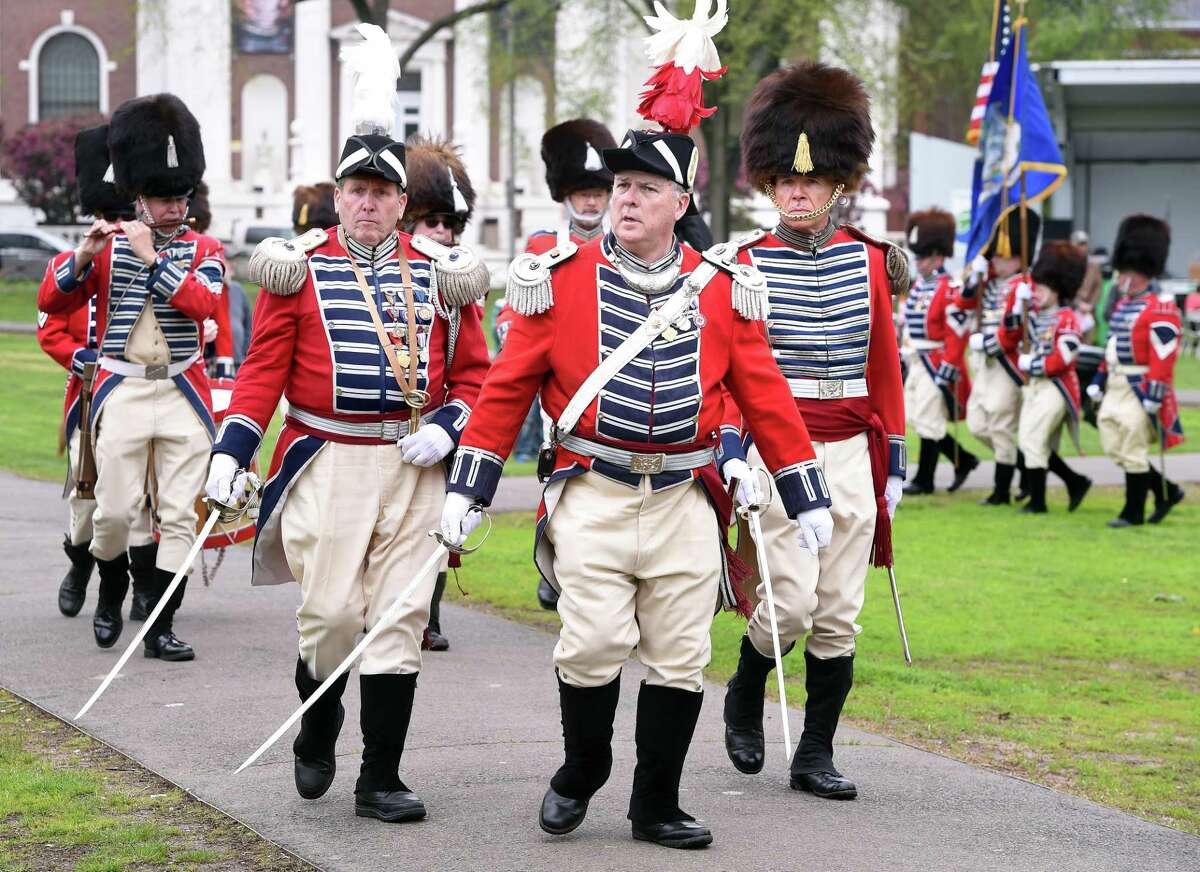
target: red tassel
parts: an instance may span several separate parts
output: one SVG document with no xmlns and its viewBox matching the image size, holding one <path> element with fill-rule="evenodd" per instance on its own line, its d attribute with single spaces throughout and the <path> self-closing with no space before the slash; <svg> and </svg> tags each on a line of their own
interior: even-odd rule
<svg viewBox="0 0 1200 872">
<path fill-rule="evenodd" d="M 725 554 L 728 570 L 729 581 L 734 592 L 735 600 L 734 611 L 748 620 L 752 617 L 754 609 L 752 604 L 743 589 L 744 583 L 752 577 L 753 573 L 752 567 L 744 561 L 728 543 L 724 543 Z"/>
<path fill-rule="evenodd" d="M 726 72 L 726 67 L 708 73 L 696 67 L 690 75 L 672 63 L 658 66 L 646 83 L 647 89 L 642 92 L 638 112 L 643 118 L 661 125 L 667 132 L 682 133 L 686 134 L 704 118 L 711 116 L 717 107 L 704 107 L 702 88 L 703 81 L 717 79 Z"/>
<path fill-rule="evenodd" d="M 893 565 L 892 533 L 892 524 L 887 509 L 886 499 L 881 496 L 876 496 L 877 512 L 872 555 L 873 565 L 878 568 L 885 568 Z"/>
</svg>

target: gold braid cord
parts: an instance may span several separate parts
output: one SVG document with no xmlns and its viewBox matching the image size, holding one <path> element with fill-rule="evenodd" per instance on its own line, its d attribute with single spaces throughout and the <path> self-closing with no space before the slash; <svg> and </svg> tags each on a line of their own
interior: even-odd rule
<svg viewBox="0 0 1200 872">
<path fill-rule="evenodd" d="M 844 184 L 839 183 L 834 190 L 829 200 L 821 208 L 811 212 L 790 213 L 785 211 L 776 198 L 773 184 L 765 185 L 764 192 L 781 216 L 786 219 L 796 221 L 810 221 L 828 213 L 838 202 L 844 190 Z"/>
</svg>

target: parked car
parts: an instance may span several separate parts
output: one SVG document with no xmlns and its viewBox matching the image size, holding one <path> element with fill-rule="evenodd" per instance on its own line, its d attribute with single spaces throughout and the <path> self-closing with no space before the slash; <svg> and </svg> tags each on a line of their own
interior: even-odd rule
<svg viewBox="0 0 1200 872">
<path fill-rule="evenodd" d="M 44 275 L 48 261 L 56 254 L 73 248 L 72 244 L 63 237 L 35 227 L 0 228 L 0 280 L 40 280 Z"/>
</svg>

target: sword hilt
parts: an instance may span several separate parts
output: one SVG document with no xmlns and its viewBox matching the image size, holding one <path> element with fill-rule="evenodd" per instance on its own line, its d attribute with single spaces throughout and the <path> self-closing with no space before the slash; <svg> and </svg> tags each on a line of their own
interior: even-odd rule
<svg viewBox="0 0 1200 872">
<path fill-rule="evenodd" d="M 454 544 L 438 530 L 430 530 L 428 535 L 432 537 L 443 547 L 451 553 L 462 555 L 469 555 L 479 550 L 490 536 L 493 528 L 492 516 L 477 504 L 468 509 L 467 514 L 469 515 L 473 512 L 479 513 L 487 523 L 483 536 L 475 545 L 469 547 L 464 544 Z"/>
</svg>

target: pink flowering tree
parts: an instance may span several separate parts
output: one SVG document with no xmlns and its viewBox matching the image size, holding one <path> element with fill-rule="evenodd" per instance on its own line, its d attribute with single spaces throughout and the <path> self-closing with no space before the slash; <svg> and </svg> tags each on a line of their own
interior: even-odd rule
<svg viewBox="0 0 1200 872">
<path fill-rule="evenodd" d="M 104 122 L 104 118 L 96 113 L 55 118 L 29 125 L 5 137 L 0 152 L 0 171 L 10 179 L 23 202 L 43 212 L 45 224 L 70 224 L 80 220 L 74 169 L 74 137 L 80 130 Z"/>
</svg>

